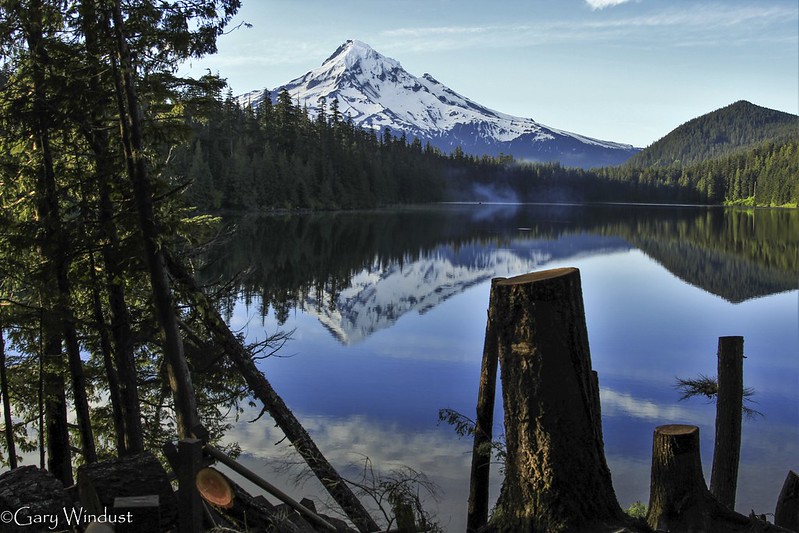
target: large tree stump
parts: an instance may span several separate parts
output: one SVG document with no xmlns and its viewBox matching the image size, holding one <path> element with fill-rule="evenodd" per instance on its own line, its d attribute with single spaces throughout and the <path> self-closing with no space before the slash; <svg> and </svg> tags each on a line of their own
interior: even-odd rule
<svg viewBox="0 0 799 533">
<path fill-rule="evenodd" d="M 715 440 L 710 487 L 710 491 L 717 500 L 730 509 L 734 509 L 735 505 L 741 442 L 743 398 L 743 337 L 733 336 L 731 337 L 720 337 L 718 343 L 718 389 L 716 405 Z"/>
<path fill-rule="evenodd" d="M 799 475 L 792 471 L 789 471 L 777 501 L 774 521 L 776 525 L 798 532 L 799 532 Z"/>
<path fill-rule="evenodd" d="M 493 283 L 489 319 L 493 322 L 499 356 L 504 407 L 507 455 L 504 481 L 492 522 L 494 529 L 505 531 L 545 531 L 550 533 L 603 529 L 600 525 L 621 524 L 627 521 L 616 499 L 604 454 L 597 386 L 592 372 L 579 271 L 573 268 L 564 268 L 497 280 Z"/>
<path fill-rule="evenodd" d="M 42 523 L 40 528 L 25 523 L 35 524 L 34 520 L 45 516 L 56 517 L 59 524 L 64 524 L 68 512 L 72 509 L 74 504 L 69 497 L 62 483 L 53 475 L 47 471 L 34 466 L 25 466 L 3 473 L 0 477 L 0 511 L 14 513 L 19 512 L 15 520 L 6 521 L 5 517 L 0 526 L 0 531 L 6 532 L 47 530 L 52 523 Z"/>
<path fill-rule="evenodd" d="M 169 531 L 177 522 L 177 500 L 166 473 L 159 461 L 150 452 L 146 452 L 99 463 L 82 465 L 78 470 L 78 479 L 77 484 L 81 502 L 88 513 L 101 515 L 105 509 L 112 510 L 117 497 L 156 495 L 159 497 L 161 531 Z"/>
</svg>

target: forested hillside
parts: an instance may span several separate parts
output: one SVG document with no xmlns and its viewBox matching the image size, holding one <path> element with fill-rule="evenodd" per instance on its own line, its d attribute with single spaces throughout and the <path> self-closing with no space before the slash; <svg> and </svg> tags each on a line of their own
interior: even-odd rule
<svg viewBox="0 0 799 533">
<path fill-rule="evenodd" d="M 796 206 L 799 202 L 799 137 L 795 135 L 793 139 L 780 142 L 771 141 L 724 156 L 685 166 L 677 164 L 639 168 L 630 166 L 612 167 L 596 170 L 597 174 L 611 180 L 618 180 L 634 187 L 653 188 L 659 191 L 662 201 L 681 201 L 714 204 L 724 203 L 769 206 Z"/>
<path fill-rule="evenodd" d="M 796 139 L 799 116 L 758 106 L 746 101 L 739 101 L 730 105 L 686 122 L 631 158 L 625 165 L 640 168 L 652 166 L 688 165 L 724 156 L 743 148 L 749 148 L 767 141 L 778 142 L 790 139 Z"/>
</svg>

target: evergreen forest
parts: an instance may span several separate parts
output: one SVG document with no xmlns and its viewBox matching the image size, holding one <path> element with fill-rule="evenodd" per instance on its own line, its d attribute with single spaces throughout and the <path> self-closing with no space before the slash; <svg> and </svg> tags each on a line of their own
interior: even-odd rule
<svg viewBox="0 0 799 533">
<path fill-rule="evenodd" d="M 687 123 L 620 166 L 585 170 L 548 163 L 517 161 L 511 155 L 479 156 L 464 153 L 460 146 L 448 154 L 421 141 L 390 133 L 356 128 L 339 110 L 337 100 L 321 102 L 315 118 L 283 91 L 274 100 L 266 97 L 258 108 L 238 106 L 230 93 L 223 99 L 216 95 L 203 115 L 186 115 L 185 120 L 192 133 L 191 141 L 176 148 L 168 171 L 186 184 L 188 202 L 204 211 L 270 211 L 278 209 L 345 209 L 443 201 L 613 202 L 681 202 L 707 204 L 736 203 L 767 206 L 793 206 L 799 202 L 799 133 L 795 116 L 741 102 Z M 664 157 L 669 150 L 683 155 L 679 157 Z M 719 144 L 719 138 L 736 140 Z"/>
</svg>

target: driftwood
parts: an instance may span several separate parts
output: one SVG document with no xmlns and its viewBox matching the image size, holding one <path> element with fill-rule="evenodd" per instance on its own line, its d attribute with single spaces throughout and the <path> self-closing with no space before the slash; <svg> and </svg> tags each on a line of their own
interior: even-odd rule
<svg viewBox="0 0 799 533">
<path fill-rule="evenodd" d="M 775 524 L 793 531 L 799 532 L 799 475 L 792 471 L 789 471 L 777 501 L 775 513 Z"/>
<path fill-rule="evenodd" d="M 576 268 L 564 268 L 493 281 L 489 315 L 499 357 L 505 418 L 506 450 L 505 478 L 492 521 L 493 529 L 504 531 L 544 531 L 551 532 L 598 531 L 615 524 L 617 529 L 632 524 L 617 502 L 604 454 L 596 377 L 592 373 L 579 272 Z"/>
<path fill-rule="evenodd" d="M 113 510 L 116 497 L 123 497 L 157 495 L 159 500 L 161 531 L 169 531 L 177 522 L 177 500 L 170 484 L 166 473 L 159 461 L 149 452 L 143 453 L 103 462 L 83 465 L 78 470 L 78 480 L 77 484 L 81 502 L 88 513 L 95 514 L 103 514 L 105 509 Z"/>
<path fill-rule="evenodd" d="M 16 519 L 8 522 L 4 519 L 0 526 L 0 531 L 16 532 L 47 531 L 51 523 L 41 523 L 39 527 L 24 524 L 36 524 L 35 520 L 40 520 L 44 517 L 56 517 L 59 524 L 65 524 L 66 514 L 70 512 L 74 505 L 63 485 L 57 478 L 47 471 L 34 466 L 25 466 L 3 473 L 0 477 L 0 511 L 15 513 L 21 510 Z"/>
<path fill-rule="evenodd" d="M 665 425 L 657 427 L 654 433 L 649 507 L 647 521 L 651 527 L 659 531 L 695 533 L 784 532 L 789 531 L 753 516 L 747 517 L 729 509 L 715 498 L 707 488 L 702 471 L 699 446 L 699 428 L 689 425 Z"/>
</svg>

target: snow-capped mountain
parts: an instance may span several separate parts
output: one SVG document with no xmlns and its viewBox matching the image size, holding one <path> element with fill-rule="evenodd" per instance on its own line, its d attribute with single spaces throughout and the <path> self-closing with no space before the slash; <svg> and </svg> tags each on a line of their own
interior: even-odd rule
<svg viewBox="0 0 799 533">
<path fill-rule="evenodd" d="M 460 146 L 464 152 L 477 155 L 511 154 L 518 159 L 541 161 L 558 161 L 566 165 L 583 167 L 619 164 L 639 151 L 630 145 L 598 140 L 542 125 L 530 118 L 515 117 L 489 109 L 455 92 L 426 73 L 420 79 L 405 71 L 398 61 L 382 55 L 363 42 L 350 40 L 342 45 L 319 67 L 269 92 L 274 102 L 281 90 L 286 89 L 294 101 L 306 106 L 312 115 L 317 114 L 322 97 L 329 104 L 338 98 L 340 112 L 359 126 L 380 130 L 388 128 L 397 136 L 404 132 L 411 139 L 417 137 L 424 143 L 428 142 L 448 153 Z M 258 105 L 264 97 L 264 91 L 253 91 L 237 97 L 240 105 Z"/>
</svg>

